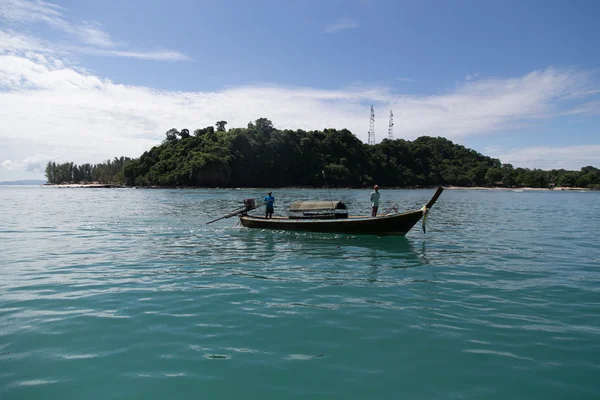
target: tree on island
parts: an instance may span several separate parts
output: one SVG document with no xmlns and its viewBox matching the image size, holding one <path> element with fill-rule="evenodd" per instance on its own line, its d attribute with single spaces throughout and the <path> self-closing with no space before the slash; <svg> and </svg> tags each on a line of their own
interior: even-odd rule
<svg viewBox="0 0 600 400">
<path fill-rule="evenodd" d="M 217 121 L 215 125 L 217 128 L 217 132 L 225 132 L 226 130 L 225 125 L 226 127 L 227 121 Z"/>
<path fill-rule="evenodd" d="M 335 187 L 365 187 L 377 182 L 380 186 L 397 187 L 423 187 L 437 185 L 518 187 L 524 186 L 546 188 L 555 186 L 600 188 L 600 170 L 589 165 L 578 171 L 555 170 L 549 171 L 516 168 L 440 137 L 422 136 L 413 141 L 385 139 L 377 145 L 367 145 L 346 129 L 325 129 L 321 131 L 278 130 L 268 118 L 260 118 L 243 128 L 225 129 L 227 121 L 216 121 L 216 129 L 212 126 L 194 130 L 191 136 L 189 129 L 169 129 L 162 144 L 153 147 L 136 159 L 116 158 L 105 163 L 76 165 L 72 163 L 57 164 L 52 162 L 46 166 L 46 176 L 49 183 L 94 181 L 141 186 L 271 187 L 292 186 L 322 187 L 323 183 L 321 171 L 326 171 L 329 184 Z"/>
</svg>

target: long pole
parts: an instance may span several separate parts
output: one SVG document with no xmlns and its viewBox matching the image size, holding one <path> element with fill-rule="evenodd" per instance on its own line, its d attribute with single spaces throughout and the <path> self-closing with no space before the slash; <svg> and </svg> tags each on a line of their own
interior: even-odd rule
<svg viewBox="0 0 600 400">
<path fill-rule="evenodd" d="M 245 207 L 236 211 L 233 211 L 226 215 L 220 217 L 211 221 L 210 221 L 205 224 L 210 224 L 219 220 L 232 217 L 241 213 L 253 210 L 257 208 L 256 206 L 255 206 L 251 208 Z"/>
<path fill-rule="evenodd" d="M 332 198 L 329 188 L 326 178 L 325 172 L 323 170 L 322 172 L 326 185 L 329 194 L 332 207 L 333 210 L 334 208 L 333 202 Z"/>
</svg>

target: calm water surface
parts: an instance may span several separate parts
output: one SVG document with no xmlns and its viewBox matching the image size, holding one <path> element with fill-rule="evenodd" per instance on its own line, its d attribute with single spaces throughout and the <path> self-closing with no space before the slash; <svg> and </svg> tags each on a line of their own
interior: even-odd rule
<svg viewBox="0 0 600 400">
<path fill-rule="evenodd" d="M 233 217 L 208 226 L 204 223 L 238 206 L 244 197 L 263 197 L 263 190 L 192 190 L 66 189 L 35 187 L 0 187 L 0 399 L 226 398 L 295 399 L 483 399 L 600 399 L 600 193 L 483 191 L 445 191 L 432 210 L 424 234 L 419 224 L 404 238 L 251 231 L 238 227 Z M 422 207 L 434 191 L 382 191 L 383 209 L 394 201 L 401 210 Z M 369 190 L 332 190 L 333 198 L 346 201 L 352 213 L 368 213 Z M 297 199 L 329 199 L 326 191 L 275 190 L 276 213 L 282 213 L 286 204 Z"/>
</svg>

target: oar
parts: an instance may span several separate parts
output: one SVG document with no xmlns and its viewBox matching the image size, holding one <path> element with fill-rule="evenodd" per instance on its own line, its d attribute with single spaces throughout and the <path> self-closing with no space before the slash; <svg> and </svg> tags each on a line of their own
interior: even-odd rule
<svg viewBox="0 0 600 400">
<path fill-rule="evenodd" d="M 241 213 L 244 212 L 250 211 L 258 207 L 255 206 L 253 207 L 245 207 L 241 209 L 234 211 L 226 215 L 220 217 L 214 220 L 208 222 L 205 224 L 210 224 L 219 220 L 232 217 Z"/>
<path fill-rule="evenodd" d="M 214 222 L 218 221 L 222 219 L 229 218 L 240 213 L 241 212 L 245 210 L 239 210 L 241 211 L 236 211 L 226 215 L 220 217 L 211 221 L 206 223 L 206 224 L 210 224 Z"/>
</svg>

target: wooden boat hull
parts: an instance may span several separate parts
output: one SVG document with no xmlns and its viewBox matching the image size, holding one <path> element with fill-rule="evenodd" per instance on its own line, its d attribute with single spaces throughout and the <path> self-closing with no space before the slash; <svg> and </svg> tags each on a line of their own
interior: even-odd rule
<svg viewBox="0 0 600 400">
<path fill-rule="evenodd" d="M 429 202 L 420 210 L 375 217 L 354 217 L 330 219 L 316 219 L 275 217 L 270 219 L 257 216 L 249 216 L 246 211 L 238 214 L 241 223 L 245 228 L 297 231 L 352 234 L 403 236 L 422 218 L 426 215 L 442 193 L 443 188 L 439 187 Z"/>
<path fill-rule="evenodd" d="M 259 217 L 244 215 L 239 216 L 241 224 L 246 228 L 265 229 L 330 233 L 358 234 L 399 236 L 403 236 L 423 217 L 423 210 L 419 210 L 410 212 L 377 217 L 352 217 L 341 219 L 313 220 L 297 219 L 292 219 L 280 217 L 276 217 L 269 219 L 263 217 Z"/>
</svg>

